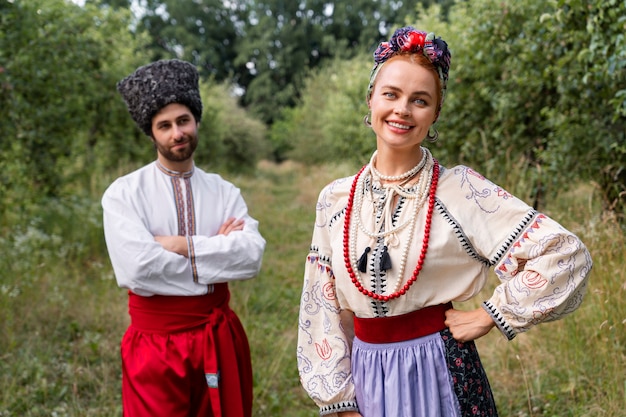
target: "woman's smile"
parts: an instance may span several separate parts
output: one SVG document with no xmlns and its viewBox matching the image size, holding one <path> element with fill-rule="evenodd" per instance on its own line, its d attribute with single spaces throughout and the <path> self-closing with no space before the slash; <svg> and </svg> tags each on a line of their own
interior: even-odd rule
<svg viewBox="0 0 626 417">
<path fill-rule="evenodd" d="M 422 143 L 436 117 L 437 101 L 437 85 L 433 73 L 422 66 L 403 57 L 395 57 L 386 62 L 377 76 L 370 100 L 372 127 L 377 137 L 377 143 L 384 154 L 384 148 L 400 150 L 404 150 L 418 146 Z"/>
</svg>

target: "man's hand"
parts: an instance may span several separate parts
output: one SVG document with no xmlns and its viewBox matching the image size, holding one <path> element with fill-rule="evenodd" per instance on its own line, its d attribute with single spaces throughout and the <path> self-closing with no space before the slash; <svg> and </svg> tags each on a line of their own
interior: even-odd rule
<svg viewBox="0 0 626 417">
<path fill-rule="evenodd" d="M 165 250 L 179 254 L 183 256 L 188 257 L 188 249 L 187 238 L 184 236 L 154 236 L 154 240 L 161 244 Z"/>
<path fill-rule="evenodd" d="M 218 232 L 218 234 L 227 235 L 231 232 L 234 231 L 239 231 L 243 230 L 244 224 L 244 220 L 241 219 L 237 220 L 236 218 L 232 217 L 228 219 L 224 222 L 224 223 L 220 228 Z"/>
<path fill-rule="evenodd" d="M 470 311 L 464 311 L 453 309 L 447 310 L 445 314 L 446 316 L 445 324 L 450 330 L 454 338 L 460 342 L 468 342 L 480 338 L 489 332 L 495 325 L 495 323 L 489 314 L 482 308 Z"/>
<path fill-rule="evenodd" d="M 345 412 L 339 412 L 338 415 L 340 417 L 361 417 L 363 416 L 359 413 L 355 411 L 349 411 Z"/>
<path fill-rule="evenodd" d="M 178 254 L 183 256 L 188 257 L 188 247 L 187 238 L 184 236 L 155 236 L 154 239 L 163 246 L 164 249 Z M 244 224 L 244 220 L 238 220 L 232 217 L 227 220 L 224 223 L 219 229 L 218 234 L 227 235 L 233 231 L 239 231 L 243 230 Z"/>
</svg>

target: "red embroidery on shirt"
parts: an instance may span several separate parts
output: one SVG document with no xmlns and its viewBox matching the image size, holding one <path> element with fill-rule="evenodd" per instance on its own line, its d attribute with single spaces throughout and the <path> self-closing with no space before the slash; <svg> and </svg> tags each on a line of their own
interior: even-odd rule
<svg viewBox="0 0 626 417">
<path fill-rule="evenodd" d="M 549 316 L 553 312 L 554 308 L 549 308 L 544 311 L 541 311 L 537 310 L 533 311 L 533 317 L 530 323 L 531 325 L 535 325 L 545 321 L 545 317 Z"/>
<path fill-rule="evenodd" d="M 547 279 L 538 274 L 526 274 L 522 279 L 523 284 L 528 288 L 531 289 L 538 289 L 544 287 L 547 283 Z"/>
<path fill-rule="evenodd" d="M 321 345 L 315 342 L 315 346 L 318 354 L 321 359 L 326 360 L 330 358 L 332 354 L 332 349 L 329 344 L 327 339 L 324 339 Z"/>
<path fill-rule="evenodd" d="M 486 179 L 485 178 L 485 177 L 477 172 L 470 168 L 467 169 L 468 174 L 472 175 L 482 180 Z"/>
<path fill-rule="evenodd" d="M 512 197 L 512 195 L 505 190 L 499 187 L 496 188 L 497 194 L 498 196 L 506 199 Z"/>
<path fill-rule="evenodd" d="M 328 300 L 335 300 L 335 291 L 334 286 L 331 282 L 324 284 L 324 285 L 322 289 L 323 296 Z"/>
</svg>

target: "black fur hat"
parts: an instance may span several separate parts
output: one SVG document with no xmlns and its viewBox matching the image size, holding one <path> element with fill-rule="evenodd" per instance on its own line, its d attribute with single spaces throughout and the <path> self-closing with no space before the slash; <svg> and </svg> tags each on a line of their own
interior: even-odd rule
<svg viewBox="0 0 626 417">
<path fill-rule="evenodd" d="M 199 89 L 199 78 L 197 70 L 191 63 L 174 59 L 172 60 L 162 60 L 140 67 L 132 74 L 117 83 L 117 88 L 125 102 L 131 116 L 138 126 L 146 135 L 151 136 L 151 129 L 152 119 L 156 113 L 169 104 L 176 103 L 186 105 L 195 117 L 196 121 L 200 122 L 202 114 L 202 104 Z"/>
</svg>

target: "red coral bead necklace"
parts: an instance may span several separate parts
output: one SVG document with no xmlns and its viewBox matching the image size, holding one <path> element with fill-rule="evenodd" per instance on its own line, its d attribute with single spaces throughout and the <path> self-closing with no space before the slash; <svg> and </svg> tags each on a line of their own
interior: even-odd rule
<svg viewBox="0 0 626 417">
<path fill-rule="evenodd" d="M 426 215 L 426 219 L 422 249 L 416 266 L 410 279 L 398 290 L 388 295 L 378 294 L 366 289 L 361 282 L 359 277 L 355 272 L 350 257 L 350 226 L 353 209 L 356 190 L 359 179 L 368 165 L 363 166 L 355 177 L 351 187 L 345 216 L 343 243 L 344 249 L 344 262 L 351 280 L 357 289 L 363 294 L 377 301 L 389 301 L 400 297 L 406 294 L 411 286 L 418 278 L 423 266 L 428 248 L 432 218 L 432 214 L 434 209 L 435 197 L 439 176 L 439 166 L 438 161 L 434 158 L 433 172 L 432 179 L 429 191 L 428 210 Z"/>
</svg>

